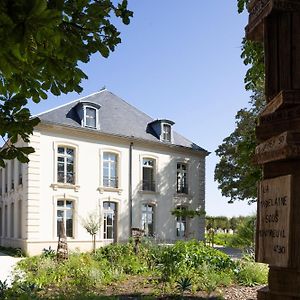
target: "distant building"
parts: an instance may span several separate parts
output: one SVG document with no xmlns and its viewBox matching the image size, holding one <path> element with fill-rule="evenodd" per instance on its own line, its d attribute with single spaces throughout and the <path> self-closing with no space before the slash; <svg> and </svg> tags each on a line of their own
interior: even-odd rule
<svg viewBox="0 0 300 300">
<path fill-rule="evenodd" d="M 64 222 L 68 239 L 69 249 L 91 250 L 91 238 L 82 225 L 82 219 L 92 212 L 97 212 L 101 218 L 101 225 L 97 239 L 97 247 L 108 243 L 128 240 L 132 226 L 145 230 L 145 235 L 164 242 L 173 242 L 179 239 L 189 238 L 204 239 L 204 217 L 186 218 L 172 216 L 171 211 L 177 208 L 184 209 L 205 209 L 205 159 L 208 152 L 180 135 L 173 130 L 174 122 L 166 119 L 154 120 L 107 90 L 99 92 L 53 109 L 39 115 L 41 122 L 35 129 L 29 145 L 35 148 L 28 164 L 21 164 L 16 160 L 6 161 L 6 168 L 0 169 L 0 246 L 20 247 L 30 255 L 39 253 L 50 246 L 56 248 L 60 222 Z"/>
</svg>

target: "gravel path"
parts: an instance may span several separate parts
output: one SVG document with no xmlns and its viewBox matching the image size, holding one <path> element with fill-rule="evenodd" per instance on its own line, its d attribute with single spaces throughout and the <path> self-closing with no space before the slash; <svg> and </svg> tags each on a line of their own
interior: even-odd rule
<svg viewBox="0 0 300 300">
<path fill-rule="evenodd" d="M 23 258 L 18 258 L 10 256 L 1 252 L 0 253 L 0 267 L 1 265 L 0 272 L 0 279 L 3 283 L 6 279 L 7 284 L 10 285 L 11 283 L 11 274 L 17 262 Z"/>
</svg>

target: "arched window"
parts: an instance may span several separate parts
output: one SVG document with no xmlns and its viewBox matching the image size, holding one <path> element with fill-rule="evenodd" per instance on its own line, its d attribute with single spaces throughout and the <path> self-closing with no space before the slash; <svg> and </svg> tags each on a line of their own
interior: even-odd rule
<svg viewBox="0 0 300 300">
<path fill-rule="evenodd" d="M 67 238 L 68 237 L 74 237 L 74 201 L 65 199 L 59 199 L 61 200 L 57 200 L 57 216 L 56 220 L 57 228 L 57 236 L 59 236 L 61 222 L 63 222 L 65 229 Z"/>
<path fill-rule="evenodd" d="M 75 184 L 75 149 L 70 147 L 64 146 L 58 146 L 57 149 L 57 182 L 61 183 L 74 184 Z"/>
<path fill-rule="evenodd" d="M 178 238 L 182 238 L 186 237 L 187 229 L 187 220 L 186 216 L 181 216 L 183 215 L 176 217 L 176 235 Z M 183 211 L 187 209 L 185 206 L 177 206 L 176 210 L 177 209 Z"/>
<path fill-rule="evenodd" d="M 118 154 L 109 152 L 104 152 L 103 155 L 103 186 L 105 187 L 109 187 L 118 188 Z"/>
<path fill-rule="evenodd" d="M 177 193 L 181 193 L 188 194 L 187 174 L 187 164 L 183 163 L 177 163 Z"/>
<path fill-rule="evenodd" d="M 117 225 L 116 227 L 117 211 L 117 204 L 114 202 L 105 201 L 107 202 L 103 202 L 103 223 L 104 221 L 103 228 L 103 238 L 106 239 L 115 239 L 116 237 L 116 233 Z"/>
<path fill-rule="evenodd" d="M 142 206 L 142 228 L 144 231 L 145 236 L 153 236 L 154 234 L 154 205 L 144 204 Z"/>
<path fill-rule="evenodd" d="M 143 158 L 143 168 L 142 173 L 143 178 L 142 185 L 142 189 L 145 191 L 155 191 L 155 160 L 151 158 Z"/>
</svg>

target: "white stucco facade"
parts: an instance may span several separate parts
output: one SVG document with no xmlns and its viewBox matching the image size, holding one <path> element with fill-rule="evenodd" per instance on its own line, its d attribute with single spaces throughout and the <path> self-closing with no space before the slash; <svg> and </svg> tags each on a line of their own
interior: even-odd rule
<svg viewBox="0 0 300 300">
<path fill-rule="evenodd" d="M 31 138 L 30 146 L 34 147 L 35 152 L 29 156 L 31 162 L 21 165 L 21 170 L 17 160 L 7 162 L 6 168 L 0 171 L 1 188 L 0 199 L 0 246 L 19 247 L 30 255 L 41 253 L 42 249 L 50 247 L 56 249 L 58 240 L 57 229 L 59 214 L 63 214 L 69 234 L 67 241 L 70 250 L 79 249 L 83 251 L 92 249 L 91 237 L 82 226 L 82 219 L 92 212 L 99 214 L 102 223 L 96 238 L 97 246 L 113 242 L 122 242 L 128 240 L 132 227 L 141 228 L 148 222 L 150 238 L 160 242 L 173 242 L 179 239 L 195 238 L 200 240 L 204 238 L 204 217 L 180 220 L 170 213 L 179 206 L 192 210 L 205 209 L 205 158 L 208 153 L 169 144 L 157 143 L 140 139 L 104 134 L 90 130 L 41 123 L 36 128 Z M 61 183 L 58 179 L 58 147 L 72 150 L 74 183 Z M 117 159 L 115 168 L 117 183 L 115 187 L 109 187 L 104 185 L 104 153 L 110 153 Z M 149 158 L 153 163 L 151 173 L 151 189 L 145 189 L 143 183 L 144 162 Z M 178 193 L 178 168 L 181 164 L 185 166 L 186 180 L 184 193 Z M 183 226 L 184 236 L 178 230 L 179 226 Z M 132 212 L 132 225 L 131 223 L 130 212 Z"/>
</svg>

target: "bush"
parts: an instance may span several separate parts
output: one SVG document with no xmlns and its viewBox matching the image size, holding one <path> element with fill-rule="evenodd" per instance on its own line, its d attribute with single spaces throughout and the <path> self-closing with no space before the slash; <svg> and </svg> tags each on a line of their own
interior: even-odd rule
<svg viewBox="0 0 300 300">
<path fill-rule="evenodd" d="M 232 239 L 230 241 L 229 246 L 233 247 L 242 248 L 253 247 L 254 242 L 255 222 L 255 218 L 254 216 L 252 217 L 247 217 L 239 224 L 237 229 L 237 233 L 233 235 Z"/>
<path fill-rule="evenodd" d="M 247 286 L 253 286 L 257 285 L 266 284 L 268 280 L 268 267 L 266 264 L 258 263 L 254 262 L 254 260 L 251 256 L 247 256 L 247 257 L 241 260 L 237 263 L 237 267 L 235 271 L 236 275 L 236 279 L 239 284 Z"/>
</svg>

